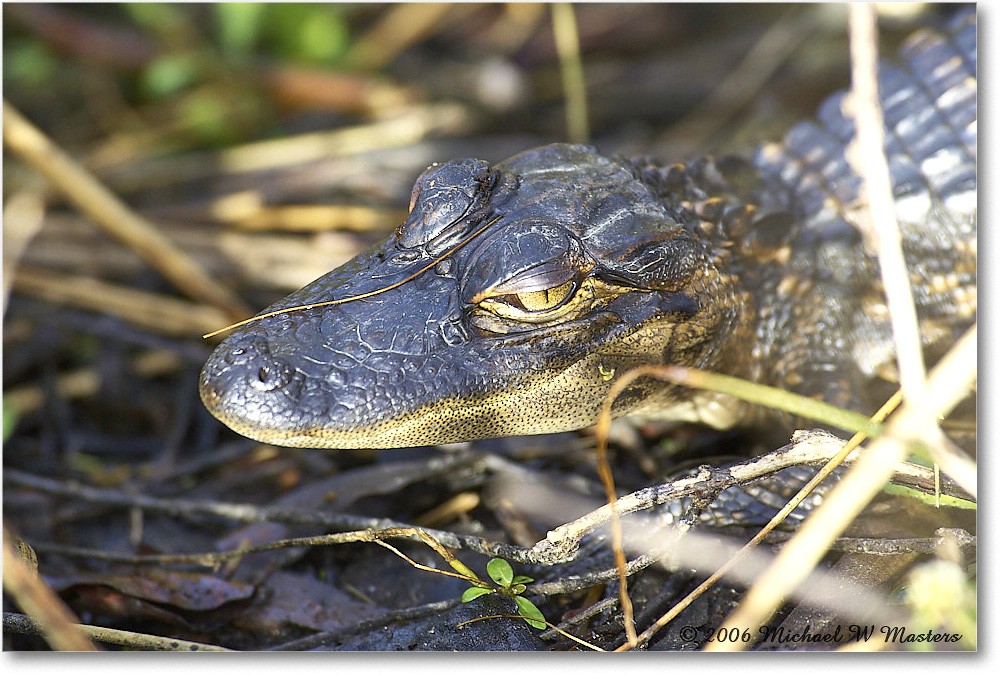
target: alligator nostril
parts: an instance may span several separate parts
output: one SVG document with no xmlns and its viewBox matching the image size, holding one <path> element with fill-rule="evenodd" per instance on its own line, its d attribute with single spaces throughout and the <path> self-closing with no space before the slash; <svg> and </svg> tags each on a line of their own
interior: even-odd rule
<svg viewBox="0 0 1000 675">
<path fill-rule="evenodd" d="M 238 346 L 225 351 L 222 355 L 224 362 L 231 365 L 238 366 L 244 364 L 248 359 L 248 350 L 242 346 Z"/>
<path fill-rule="evenodd" d="M 260 391 L 270 391 L 281 387 L 288 383 L 287 371 L 283 367 L 272 364 L 266 364 L 260 366 L 256 372 L 256 377 L 251 375 L 248 379 L 251 387 Z"/>
</svg>

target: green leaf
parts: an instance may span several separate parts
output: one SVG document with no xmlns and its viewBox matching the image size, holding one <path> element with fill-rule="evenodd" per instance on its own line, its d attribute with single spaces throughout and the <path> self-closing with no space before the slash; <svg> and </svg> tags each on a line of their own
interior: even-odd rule
<svg viewBox="0 0 1000 675">
<path fill-rule="evenodd" d="M 492 558 L 487 565 L 487 571 L 490 577 L 500 586 L 504 588 L 509 588 L 513 579 L 513 571 L 510 565 L 507 561 L 500 558 Z"/>
<path fill-rule="evenodd" d="M 350 40 L 348 25 L 341 8 L 334 4 L 284 3 L 279 5 L 268 5 L 262 30 L 264 42 L 271 45 L 272 51 L 294 61 L 326 65 L 331 65 L 337 62 L 347 50 Z"/>
<path fill-rule="evenodd" d="M 219 40 L 222 47 L 228 54 L 235 56 L 243 56 L 251 53 L 259 40 L 268 6 L 262 3 L 225 2 L 211 5 L 216 15 Z"/>
<path fill-rule="evenodd" d="M 526 589 L 526 585 L 522 583 L 516 583 L 511 585 L 511 587 L 507 590 L 513 595 L 519 595 L 523 593 Z"/>
<path fill-rule="evenodd" d="M 205 139 L 220 141 L 230 138 L 236 132 L 232 122 L 231 107 L 231 102 L 209 91 L 198 91 L 188 96 L 181 102 L 179 109 L 183 123 L 194 133 Z"/>
<path fill-rule="evenodd" d="M 477 598 L 490 593 L 493 592 L 492 589 L 483 588 L 474 586 L 469 588 L 464 591 L 461 597 L 461 601 L 464 603 L 469 602 Z"/>
<path fill-rule="evenodd" d="M 5 40 L 3 48 L 3 82 L 8 85 L 8 79 L 22 86 L 44 86 L 49 83 L 59 67 L 58 60 L 48 49 L 45 45 L 31 41 L 15 40 Z"/>
<path fill-rule="evenodd" d="M 479 581 L 479 578 L 473 570 L 457 559 L 452 559 L 448 560 L 449 565 L 456 571 L 461 574 L 474 580 Z"/>
<path fill-rule="evenodd" d="M 196 80 L 195 65 L 192 58 L 186 54 L 167 54 L 155 60 L 147 66 L 141 77 L 141 85 L 147 96 L 155 99 L 164 97 L 178 92 L 189 86 Z"/>
<path fill-rule="evenodd" d="M 338 14 L 327 12 L 317 12 L 309 23 L 302 26 L 300 37 L 300 47 L 302 55 L 312 62 L 321 63 L 332 63 L 342 54 L 346 47 L 347 39 L 347 30 L 342 18 Z"/>
<path fill-rule="evenodd" d="M 512 584 L 526 584 L 531 583 L 535 580 L 533 578 L 523 575 L 516 575 L 512 580 Z"/>
<path fill-rule="evenodd" d="M 530 601 L 522 596 L 515 596 L 514 599 L 517 604 L 520 616 L 524 617 L 528 624 L 535 628 L 542 629 L 546 627 L 544 616 L 538 608 Z"/>
<path fill-rule="evenodd" d="M 179 4 L 163 3 L 131 2 L 122 6 L 135 22 L 147 30 L 159 35 L 175 34 L 184 29 L 185 22 L 190 16 L 190 9 L 183 7 Z"/>
</svg>

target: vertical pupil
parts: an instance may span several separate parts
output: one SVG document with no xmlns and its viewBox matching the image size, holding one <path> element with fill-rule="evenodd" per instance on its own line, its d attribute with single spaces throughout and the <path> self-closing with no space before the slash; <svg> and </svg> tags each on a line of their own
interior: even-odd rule
<svg viewBox="0 0 1000 675">
<path fill-rule="evenodd" d="M 566 298 L 572 288 L 573 282 L 569 282 L 553 288 L 517 294 L 515 297 L 523 308 L 528 311 L 542 311 L 550 309 L 556 306 Z"/>
</svg>

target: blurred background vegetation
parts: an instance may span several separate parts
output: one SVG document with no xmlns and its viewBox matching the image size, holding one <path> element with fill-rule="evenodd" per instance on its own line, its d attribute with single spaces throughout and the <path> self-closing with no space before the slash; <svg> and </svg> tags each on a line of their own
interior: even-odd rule
<svg viewBox="0 0 1000 675">
<path fill-rule="evenodd" d="M 496 161 L 538 144 L 586 137 L 605 152 L 646 155 L 670 162 L 702 154 L 751 149 L 763 140 L 775 140 L 848 80 L 845 10 L 839 5 L 580 4 L 570 14 L 545 4 L 136 3 L 106 4 L 3 4 L 3 99 L 249 308 L 255 311 L 341 264 L 390 232 L 404 217 L 413 180 L 431 162 L 470 156 Z M 132 493 L 266 503 L 301 483 L 372 460 L 359 454 L 265 449 L 235 436 L 207 415 L 197 398 L 197 375 L 212 345 L 199 337 L 234 320 L 230 309 L 186 296 L 143 256 L 85 215 L 4 143 L 3 302 L 4 469 L 124 489 Z M 4 492 L 4 521 L 30 541 L 113 549 L 141 545 L 161 551 L 213 549 L 217 533 L 149 517 L 136 540 L 134 519 L 120 509 L 83 504 L 73 508 L 35 489 L 8 485 Z M 914 27 L 930 22 L 940 6 L 905 5 L 882 17 L 883 47 L 888 54 Z M 574 68 L 573 49 L 560 50 L 554 37 L 558 23 L 579 45 L 586 106 L 565 89 Z M 79 572 L 63 559 L 42 556 L 43 571 Z M 424 489 L 404 506 L 417 512 L 436 494 Z M 568 131 L 572 116 L 587 118 L 587 129 Z M 415 514 L 380 509 L 405 520 Z"/>
</svg>

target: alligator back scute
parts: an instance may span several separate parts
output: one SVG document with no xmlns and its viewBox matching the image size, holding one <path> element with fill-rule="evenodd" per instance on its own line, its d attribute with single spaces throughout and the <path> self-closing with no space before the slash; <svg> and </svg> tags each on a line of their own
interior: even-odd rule
<svg viewBox="0 0 1000 675">
<path fill-rule="evenodd" d="M 976 15 L 970 10 L 954 17 L 946 34 L 924 29 L 913 36 L 900 51 L 900 65 L 883 64 L 878 75 L 886 128 L 886 150 L 901 236 L 926 346 L 953 341 L 976 317 L 977 126 Z M 816 120 L 803 122 L 791 129 L 783 143 L 764 146 L 754 158 L 769 192 L 784 196 L 799 228 L 790 235 L 799 271 L 811 275 L 838 315 L 855 317 L 845 325 L 848 334 L 837 336 L 853 346 L 854 362 L 867 377 L 881 370 L 892 357 L 891 335 L 885 313 L 875 259 L 858 240 L 859 223 L 865 220 L 862 181 L 847 161 L 848 147 L 854 137 L 854 122 L 845 109 L 846 93 L 831 96 L 820 108 Z"/>
<path fill-rule="evenodd" d="M 976 93 L 975 14 L 963 13 L 952 23 L 955 34 L 948 36 L 930 31 L 919 31 L 901 51 L 905 66 L 883 65 L 880 74 L 880 87 L 887 130 L 886 149 L 897 197 L 923 193 L 937 206 L 947 206 L 950 213 L 969 213 L 976 203 L 965 198 L 975 194 L 977 128 Z M 825 227 L 838 211 L 857 206 L 861 181 L 846 162 L 847 146 L 854 136 L 854 121 L 844 112 L 845 93 L 831 96 L 821 107 L 816 121 L 798 123 L 787 135 L 783 144 L 764 146 L 754 161 L 771 182 L 790 190 L 794 206 L 806 228 Z M 925 200 L 923 214 L 901 208 L 900 219 L 906 226 L 921 226 L 932 205 Z"/>
</svg>

